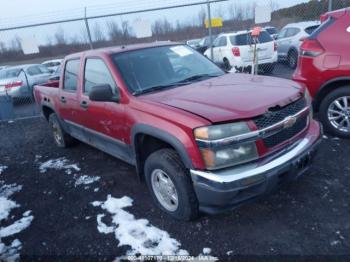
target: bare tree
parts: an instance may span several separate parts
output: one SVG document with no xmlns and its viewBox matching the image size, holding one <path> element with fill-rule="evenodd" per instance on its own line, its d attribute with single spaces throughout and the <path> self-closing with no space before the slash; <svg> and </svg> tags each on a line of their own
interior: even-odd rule
<svg viewBox="0 0 350 262">
<path fill-rule="evenodd" d="M 10 45 L 10 49 L 14 51 L 18 51 L 22 49 L 21 45 L 21 41 L 19 37 L 16 35 L 11 41 Z"/>
<path fill-rule="evenodd" d="M 275 0 L 270 0 L 270 6 L 272 11 L 275 11 L 279 9 L 279 5 L 277 1 Z"/>
<path fill-rule="evenodd" d="M 204 22 L 206 18 L 206 12 L 204 8 L 205 7 L 202 7 L 198 14 L 198 24 L 199 26 L 203 26 L 204 24 Z"/>
<path fill-rule="evenodd" d="M 65 33 L 62 27 L 59 27 L 54 35 L 54 37 L 56 44 L 61 45 L 66 44 L 66 38 Z"/>
<path fill-rule="evenodd" d="M 6 46 L 4 42 L 0 42 L 0 52 L 3 53 L 7 51 Z"/>
<path fill-rule="evenodd" d="M 95 41 L 100 42 L 105 40 L 105 37 L 103 32 L 99 23 L 95 23 L 93 28 L 93 32 Z"/>
<path fill-rule="evenodd" d="M 112 20 L 107 22 L 107 28 L 109 39 L 115 42 L 120 40 L 122 36 L 122 32 L 118 25 L 115 21 Z"/>
</svg>

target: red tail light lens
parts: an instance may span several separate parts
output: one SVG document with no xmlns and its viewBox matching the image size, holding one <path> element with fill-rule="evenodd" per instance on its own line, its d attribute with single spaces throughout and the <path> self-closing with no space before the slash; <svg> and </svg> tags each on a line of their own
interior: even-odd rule
<svg viewBox="0 0 350 262">
<path fill-rule="evenodd" d="M 239 47 L 233 47 L 232 50 L 233 55 L 237 57 L 240 57 L 240 51 Z"/>
<path fill-rule="evenodd" d="M 305 39 L 302 44 L 300 48 L 302 57 L 303 56 L 314 57 L 316 57 L 320 55 L 324 52 L 324 50 L 320 43 L 316 40 L 312 39 Z"/>
<path fill-rule="evenodd" d="M 277 51 L 277 46 L 278 48 L 277 42 L 274 42 L 274 51 Z"/>
<path fill-rule="evenodd" d="M 13 82 L 5 85 L 5 89 L 10 89 L 15 87 L 19 87 L 23 85 L 23 82 L 21 81 L 15 81 L 17 82 Z"/>
</svg>

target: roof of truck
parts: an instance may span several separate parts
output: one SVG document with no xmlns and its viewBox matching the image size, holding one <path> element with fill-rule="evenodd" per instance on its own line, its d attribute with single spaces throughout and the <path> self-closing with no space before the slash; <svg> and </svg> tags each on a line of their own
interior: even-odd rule
<svg viewBox="0 0 350 262">
<path fill-rule="evenodd" d="M 158 42 L 147 43 L 143 43 L 127 45 L 109 47 L 96 49 L 89 50 L 77 53 L 74 53 L 65 57 L 68 58 L 72 58 L 79 57 L 83 55 L 105 54 L 118 53 L 148 48 L 164 46 L 181 44 L 182 43 L 167 41 L 156 41 Z"/>
</svg>

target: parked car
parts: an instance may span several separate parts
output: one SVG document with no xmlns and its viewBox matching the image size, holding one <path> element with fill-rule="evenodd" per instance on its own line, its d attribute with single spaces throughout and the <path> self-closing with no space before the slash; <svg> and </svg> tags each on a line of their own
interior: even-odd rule
<svg viewBox="0 0 350 262">
<path fill-rule="evenodd" d="M 301 43 L 299 64 L 293 76 L 293 79 L 306 85 L 314 99 L 314 109 L 319 112 L 319 117 L 326 131 L 334 135 L 347 138 L 350 138 L 350 54 L 349 50 L 350 36 L 350 8 L 327 13 L 321 17 L 322 25 Z"/>
<path fill-rule="evenodd" d="M 203 38 L 202 38 L 199 43 L 197 47 L 195 49 L 199 52 L 203 54 L 204 54 L 204 53 L 210 46 L 210 38 L 211 37 L 207 36 Z M 217 37 L 217 35 L 212 35 L 212 41 L 214 42 Z"/>
<path fill-rule="evenodd" d="M 280 32 L 277 37 L 278 55 L 279 60 L 287 62 L 291 69 L 295 69 L 297 65 L 299 53 L 299 49 L 301 45 L 303 39 L 309 36 L 313 31 L 317 29 L 320 23 L 317 21 L 309 21 L 307 22 L 302 22 L 289 24 L 284 27 Z"/>
<path fill-rule="evenodd" d="M 51 73 L 55 72 L 61 65 L 62 61 L 62 59 L 57 59 L 53 60 L 49 60 L 42 63 L 44 65 L 49 69 Z"/>
<path fill-rule="evenodd" d="M 305 87 L 289 80 L 277 78 L 226 73 L 209 60 L 185 45 L 168 42 L 152 43 L 85 51 L 65 58 L 59 83 L 36 86 L 34 90 L 36 100 L 51 128 L 55 143 L 60 147 L 66 147 L 72 144 L 74 138 L 94 146 L 135 166 L 140 179 L 146 183 L 157 206 L 175 218 L 187 220 L 196 218 L 199 211 L 214 213 L 231 209 L 273 190 L 284 182 L 295 179 L 307 171 L 321 137 L 320 126 L 312 117 L 310 109 L 311 100 Z"/>
<path fill-rule="evenodd" d="M 213 43 L 213 61 L 218 64 L 222 64 L 224 68 L 228 70 L 233 67 L 238 71 L 242 71 L 251 70 L 253 59 L 253 40 L 251 36 L 251 31 L 240 31 L 240 32 L 220 34 Z M 258 61 L 259 67 L 268 73 L 272 72 L 277 61 L 277 48 L 276 44 L 267 31 L 263 30 L 259 35 L 257 47 L 258 53 Z M 208 49 L 204 54 L 205 56 L 210 57 L 210 50 Z"/>
<path fill-rule="evenodd" d="M 277 39 L 278 33 L 278 31 L 275 27 L 269 26 L 265 27 L 264 26 L 264 30 L 265 30 L 270 34 L 273 39 Z"/>
<path fill-rule="evenodd" d="M 201 39 L 194 39 L 186 41 L 186 44 L 195 49 L 199 46 L 199 43 Z"/>
<path fill-rule="evenodd" d="M 10 67 L 0 71 L 0 95 L 9 95 L 14 98 L 32 97 L 33 93 L 33 85 L 39 84 L 47 82 L 51 74 L 45 66 L 41 65 L 33 64 L 25 65 Z"/>
</svg>

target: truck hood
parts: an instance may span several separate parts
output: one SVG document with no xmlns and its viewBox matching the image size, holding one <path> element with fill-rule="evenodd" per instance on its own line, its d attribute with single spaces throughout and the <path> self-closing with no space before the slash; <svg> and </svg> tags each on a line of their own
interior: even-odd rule
<svg viewBox="0 0 350 262">
<path fill-rule="evenodd" d="M 278 78 L 262 76 L 255 76 L 244 74 L 235 74 L 229 73 L 229 74 L 184 86 L 179 87 L 143 96 L 143 99 L 181 109 L 207 119 L 213 123 L 231 121 L 241 119 L 248 119 L 266 113 L 268 109 L 277 106 L 284 106 L 298 99 L 304 91 L 303 87 L 295 82 L 288 80 Z"/>
</svg>

